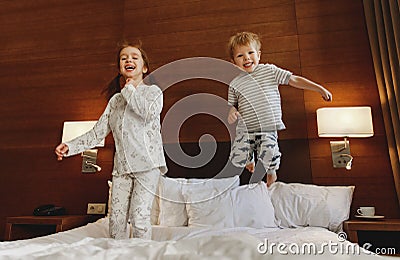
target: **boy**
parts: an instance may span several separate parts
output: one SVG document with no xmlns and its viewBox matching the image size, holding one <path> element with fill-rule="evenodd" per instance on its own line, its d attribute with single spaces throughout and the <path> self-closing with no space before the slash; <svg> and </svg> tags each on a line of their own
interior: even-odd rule
<svg viewBox="0 0 400 260">
<path fill-rule="evenodd" d="M 278 88 L 280 84 L 287 85 L 301 89 L 306 89 L 319 92 L 326 101 L 332 101 L 332 94 L 322 86 L 303 77 L 294 75 L 290 72 L 282 69 L 272 64 L 260 64 L 261 48 L 261 42 L 257 34 L 249 32 L 241 32 L 231 37 L 228 44 L 228 48 L 231 62 L 244 71 L 244 72 L 231 81 L 228 92 L 228 102 L 232 107 L 229 112 L 227 121 L 231 124 L 239 119 L 235 138 L 230 156 L 230 159 L 236 167 L 245 167 L 253 174 L 255 166 L 254 159 L 254 153 L 255 153 L 267 172 L 267 184 L 268 188 L 277 179 L 276 172 L 279 168 L 281 152 L 279 152 L 277 131 L 286 129 L 282 119 L 281 102 Z"/>
</svg>

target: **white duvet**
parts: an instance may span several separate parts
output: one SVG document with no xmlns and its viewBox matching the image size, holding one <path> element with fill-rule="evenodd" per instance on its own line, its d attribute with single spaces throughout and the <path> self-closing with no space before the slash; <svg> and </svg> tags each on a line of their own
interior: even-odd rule
<svg viewBox="0 0 400 260">
<path fill-rule="evenodd" d="M 31 239 L 0 243 L 0 259 L 286 259 L 291 256 L 297 259 L 308 259 L 312 256 L 324 259 L 350 259 L 381 258 L 347 241 L 342 241 L 337 234 L 322 228 L 310 227 L 291 229 L 269 228 L 264 229 L 244 228 L 213 229 L 203 228 L 175 227 L 177 228 L 153 226 L 153 240 L 144 240 L 135 238 L 123 240 L 115 240 L 108 237 L 108 220 L 104 218 L 85 226 L 43 237 Z"/>
</svg>

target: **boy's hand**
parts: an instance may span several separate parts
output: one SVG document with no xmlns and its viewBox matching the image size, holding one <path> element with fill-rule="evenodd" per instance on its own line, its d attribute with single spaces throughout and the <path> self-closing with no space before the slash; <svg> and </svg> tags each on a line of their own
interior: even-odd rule
<svg viewBox="0 0 400 260">
<path fill-rule="evenodd" d="M 322 93 L 321 94 L 324 100 L 327 101 L 332 101 L 332 95 L 328 90 L 324 89 L 322 89 Z"/>
<path fill-rule="evenodd" d="M 228 118 L 228 123 L 231 124 L 232 124 L 237 121 L 237 120 L 240 115 L 240 113 L 234 108 L 232 108 L 229 113 Z"/>
</svg>

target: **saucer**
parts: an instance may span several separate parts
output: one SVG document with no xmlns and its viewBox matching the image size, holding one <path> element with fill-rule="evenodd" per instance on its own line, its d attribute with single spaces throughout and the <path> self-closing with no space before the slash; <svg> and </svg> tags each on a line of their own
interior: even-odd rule
<svg viewBox="0 0 400 260">
<path fill-rule="evenodd" d="M 385 216 L 378 215 L 370 216 L 356 215 L 354 216 L 358 218 L 371 219 L 383 219 L 384 217 Z"/>
</svg>

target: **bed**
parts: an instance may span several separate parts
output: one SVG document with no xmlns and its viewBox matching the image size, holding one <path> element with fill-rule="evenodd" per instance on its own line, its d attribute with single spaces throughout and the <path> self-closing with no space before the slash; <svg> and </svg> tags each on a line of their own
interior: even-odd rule
<svg viewBox="0 0 400 260">
<path fill-rule="evenodd" d="M 125 240 L 112 240 L 108 234 L 108 217 L 78 228 L 38 238 L 0 243 L 0 259 L 267 259 L 279 259 L 294 256 L 307 259 L 311 256 L 336 259 L 371 258 L 385 258 L 374 254 L 346 240 L 346 236 L 342 229 L 342 222 L 348 218 L 354 186 L 319 186 L 306 184 L 277 182 L 269 188 L 262 182 L 239 186 L 239 177 L 234 177 L 219 179 L 188 179 L 163 177 L 160 181 L 157 199 L 153 205 L 152 214 L 153 233 L 151 241 L 129 237 L 129 231 Z"/>
</svg>

